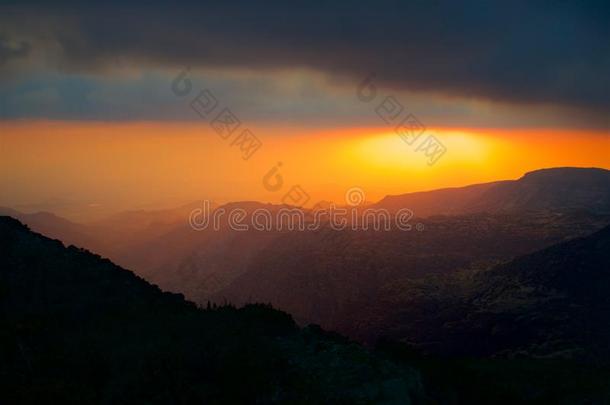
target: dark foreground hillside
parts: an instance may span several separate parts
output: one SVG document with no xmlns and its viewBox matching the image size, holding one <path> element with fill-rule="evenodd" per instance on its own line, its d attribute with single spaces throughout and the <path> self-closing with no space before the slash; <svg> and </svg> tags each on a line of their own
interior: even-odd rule
<svg viewBox="0 0 610 405">
<path fill-rule="evenodd" d="M 13 218 L 0 216 L 0 403 L 14 404 L 23 403 L 92 403 L 247 404 L 284 403 L 297 404 L 420 403 L 424 396 L 419 374 L 410 367 L 398 365 L 371 354 L 359 346 L 325 333 L 314 327 L 299 330 L 289 315 L 262 305 L 250 305 L 240 309 L 225 307 L 200 310 L 177 295 L 165 293 L 134 275 L 91 253 L 72 247 L 66 248 L 59 242 L 33 233 Z"/>
<path fill-rule="evenodd" d="M 264 305 L 248 305 L 240 309 L 228 306 L 199 309 L 178 295 L 165 293 L 129 272 L 98 256 L 34 233 L 12 218 L 0 216 L 0 404 L 9 404 L 306 404 L 601 404 L 610 403 L 610 373 L 606 369 L 557 360 L 444 358 L 424 356 L 402 343 L 383 340 L 374 351 L 363 348 L 334 333 L 325 332 L 313 325 L 300 330 L 289 315 Z"/>
</svg>

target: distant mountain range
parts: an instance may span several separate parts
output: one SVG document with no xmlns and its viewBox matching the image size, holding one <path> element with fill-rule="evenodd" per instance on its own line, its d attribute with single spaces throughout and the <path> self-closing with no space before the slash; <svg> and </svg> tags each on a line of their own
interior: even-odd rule
<svg viewBox="0 0 610 405">
<path fill-rule="evenodd" d="M 417 217 L 427 217 L 437 215 L 459 215 L 475 213 L 518 213 L 530 211 L 582 211 L 600 214 L 610 213 L 610 170 L 596 168 L 578 168 L 565 167 L 539 170 L 527 173 L 518 180 L 511 180 L 388 196 L 369 207 L 387 209 L 392 212 L 405 208 L 412 210 Z M 47 212 L 27 214 L 8 208 L 0 207 L 0 214 L 11 216 L 22 220 L 34 229 L 67 242 L 82 246 L 99 245 L 104 249 L 120 250 L 117 245 L 124 247 L 134 241 L 140 242 L 164 235 L 185 224 L 191 211 L 202 206 L 200 202 L 194 202 L 174 209 L 151 211 L 125 211 L 91 223 L 77 224 Z M 253 201 L 226 203 L 224 209 L 241 208 L 249 212 L 259 208 L 278 209 L 283 205 L 264 204 Z M 212 204 L 212 209 L 218 208 L 218 204 Z"/>
<path fill-rule="evenodd" d="M 610 213 L 610 170 L 598 168 L 581 168 L 565 167 L 538 170 L 527 173 L 518 180 L 509 180 L 458 187 L 388 196 L 369 206 L 373 208 L 383 208 L 394 212 L 403 208 L 411 209 L 417 217 L 427 217 L 437 215 L 458 215 L 476 213 L 519 213 L 529 211 L 583 211 L 600 214 Z M 52 236 L 89 242 L 97 233 L 106 236 L 110 233 L 125 239 L 120 241 L 123 245 L 130 240 L 140 240 L 149 239 L 171 231 L 176 227 L 186 222 L 192 209 L 201 208 L 201 202 L 194 202 L 174 209 L 151 211 L 140 210 L 122 212 L 101 220 L 86 224 L 77 224 L 47 212 L 28 214 L 22 213 L 10 208 L 0 207 L 0 214 L 12 216 L 21 219 L 34 229 Z M 224 209 L 239 208 L 251 212 L 258 208 L 277 209 L 282 205 L 265 204 L 253 201 L 226 203 Z M 212 204 L 212 209 L 218 208 L 218 204 Z"/>
<path fill-rule="evenodd" d="M 191 300 L 203 305 L 209 300 L 221 303 L 268 302 L 291 313 L 302 324 L 312 322 L 366 341 L 375 340 L 381 333 L 374 327 L 364 330 L 353 325 L 369 325 L 370 317 L 378 317 L 368 310 L 397 286 L 410 284 L 429 276 L 445 278 L 465 270 L 487 268 L 573 238 L 586 236 L 610 224 L 610 171 L 602 169 L 558 168 L 530 172 L 520 179 L 388 197 L 371 206 L 392 211 L 407 207 L 416 213 L 411 231 L 332 231 L 327 225 L 316 231 L 233 231 L 229 229 L 196 231 L 188 225 L 188 214 L 200 204 L 194 204 L 173 210 L 127 212 L 87 225 L 74 224 L 49 214 L 24 214 L 8 212 L 36 230 L 69 243 L 88 248 L 105 256 L 167 290 L 183 293 Z M 249 213 L 259 208 L 277 210 L 282 206 L 253 202 L 226 204 L 224 208 L 241 208 Z"/>
<path fill-rule="evenodd" d="M 565 167 L 539 170 L 527 173 L 517 180 L 494 182 L 455 188 L 451 188 L 392 196 L 388 196 L 373 206 L 394 211 L 403 208 L 410 208 L 416 216 L 425 217 L 436 215 L 456 215 L 481 212 L 491 213 L 537 211 L 545 210 L 552 211 L 578 210 L 599 213 L 610 213 L 610 170 L 595 168 L 573 168 Z"/>
</svg>

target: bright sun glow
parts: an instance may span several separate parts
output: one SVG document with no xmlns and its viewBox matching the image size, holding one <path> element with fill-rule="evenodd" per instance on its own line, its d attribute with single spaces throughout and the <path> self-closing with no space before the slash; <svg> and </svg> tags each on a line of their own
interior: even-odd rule
<svg viewBox="0 0 610 405">
<path fill-rule="evenodd" d="M 262 185 L 262 177 L 279 162 L 286 190 L 295 185 L 302 186 L 314 201 L 326 200 L 341 201 L 347 188 L 357 186 L 365 189 L 368 201 L 378 200 L 386 195 L 499 180 L 518 178 L 528 171 L 546 167 L 571 166 L 610 167 L 610 140 L 605 134 L 579 132 L 577 137 L 568 130 L 471 130 L 444 128 L 430 130 L 446 147 L 447 151 L 436 164 L 430 166 L 424 152 L 416 150 L 419 140 L 409 146 L 395 133 L 377 129 L 347 128 L 316 132 L 288 130 L 284 128 L 261 128 L 263 146 L 255 158 L 244 162 L 238 149 L 211 133 L 208 127 L 196 124 L 158 123 L 78 123 L 20 122 L 1 124 L 0 129 L 0 144 L 3 156 L 0 167 L 3 195 L 19 203 L 33 200 L 56 201 L 72 201 L 99 206 L 99 211 L 140 207 L 141 201 L 156 201 L 157 206 L 173 206 L 203 198 L 221 201 L 255 200 L 280 202 L 283 192 L 269 192 Z M 26 186 L 36 184 L 36 188 Z"/>
</svg>

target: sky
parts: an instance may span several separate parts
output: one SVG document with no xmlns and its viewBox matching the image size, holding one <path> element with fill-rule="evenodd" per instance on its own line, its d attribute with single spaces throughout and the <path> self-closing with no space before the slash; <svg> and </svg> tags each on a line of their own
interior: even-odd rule
<svg viewBox="0 0 610 405">
<path fill-rule="evenodd" d="M 281 202 L 297 186 L 310 204 L 322 200 L 340 200 L 349 187 L 361 187 L 371 201 L 393 194 L 519 177 L 529 170 L 556 166 L 610 167 L 610 5 L 606 2 L 535 1 L 493 2 L 480 1 L 220 2 L 184 2 L 180 6 L 154 2 L 83 4 L 11 1 L 0 4 L 0 204 L 28 211 L 49 210 L 77 220 L 87 220 L 120 210 L 170 207 L 200 199 L 220 201 L 251 200 Z M 271 187 L 265 179 L 281 179 L 282 187 Z"/>
</svg>

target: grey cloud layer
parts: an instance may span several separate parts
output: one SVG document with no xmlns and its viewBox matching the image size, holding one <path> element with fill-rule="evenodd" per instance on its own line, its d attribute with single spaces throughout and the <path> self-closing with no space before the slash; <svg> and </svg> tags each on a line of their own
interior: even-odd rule
<svg viewBox="0 0 610 405">
<path fill-rule="evenodd" d="M 19 5 L 11 6 L 10 18 L 23 17 L 40 21 L 53 20 L 53 24 L 37 24 L 20 32 L 22 36 L 51 38 L 59 44 L 63 68 L 81 71 L 97 71 L 121 57 L 152 66 L 236 67 L 254 69 L 311 68 L 354 80 L 374 70 L 380 81 L 399 90 L 435 92 L 442 94 L 520 103 L 542 103 L 575 107 L 604 114 L 610 112 L 610 2 L 564 2 L 536 1 L 522 2 L 456 1 L 284 2 L 197 2 L 174 5 L 120 6 L 108 1 L 104 6 L 53 6 Z M 7 53 L 0 40 L 0 59 Z"/>
</svg>

